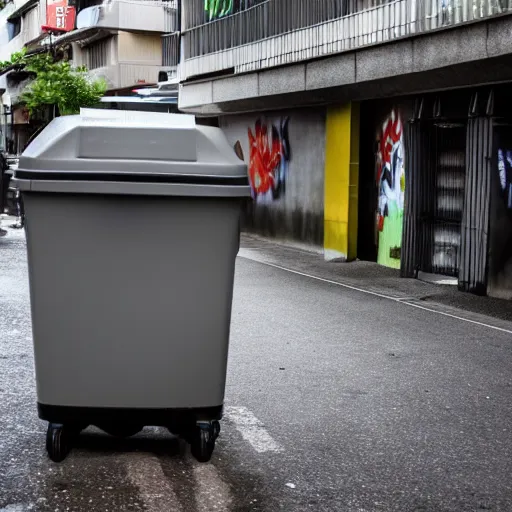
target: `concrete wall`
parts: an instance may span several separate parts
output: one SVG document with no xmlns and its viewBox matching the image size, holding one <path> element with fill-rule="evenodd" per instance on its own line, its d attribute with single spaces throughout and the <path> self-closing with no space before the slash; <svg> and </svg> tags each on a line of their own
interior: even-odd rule
<svg viewBox="0 0 512 512">
<path fill-rule="evenodd" d="M 161 66 L 162 62 L 162 44 L 160 34 L 143 34 L 124 32 L 119 32 L 118 37 L 118 59 L 119 63 L 124 63 L 137 64 L 143 66 Z"/>
<path fill-rule="evenodd" d="M 126 32 L 119 32 L 117 36 L 110 37 L 108 46 L 107 66 L 89 70 L 91 77 L 101 77 L 106 81 L 109 90 L 120 89 L 142 84 L 151 84 L 156 83 L 162 62 L 162 55 L 161 36 L 157 34 L 134 34 Z M 74 65 L 87 65 L 87 55 L 89 47 L 82 48 L 77 44 L 73 44 Z"/>
<path fill-rule="evenodd" d="M 317 108 L 235 116 L 220 117 L 220 124 L 231 144 L 248 165 L 253 193 L 253 199 L 248 206 L 245 225 L 247 229 L 262 234 L 321 246 L 323 242 L 324 190 L 325 115 L 325 109 Z"/>
</svg>

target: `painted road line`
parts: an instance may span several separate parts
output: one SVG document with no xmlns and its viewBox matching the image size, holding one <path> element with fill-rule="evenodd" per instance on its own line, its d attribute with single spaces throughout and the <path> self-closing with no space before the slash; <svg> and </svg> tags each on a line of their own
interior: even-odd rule
<svg viewBox="0 0 512 512">
<path fill-rule="evenodd" d="M 361 292 L 371 295 L 390 300 L 397 300 L 398 298 L 367 290 L 362 289 L 354 286 L 342 283 L 332 280 L 315 276 L 295 270 L 284 267 L 276 264 L 270 263 L 247 254 L 247 252 L 241 250 L 238 256 L 245 259 L 252 261 L 274 268 L 294 274 L 330 284 L 337 285 L 345 288 L 350 289 Z"/>
<path fill-rule="evenodd" d="M 227 512 L 231 511 L 234 504 L 228 484 L 223 480 L 215 466 L 211 464 L 201 464 L 194 461 L 193 473 L 195 485 L 195 502 L 197 512 Z"/>
<path fill-rule="evenodd" d="M 512 334 L 512 330 L 503 328 L 490 324 L 470 319 L 453 314 L 444 312 L 414 303 L 400 298 L 387 295 L 343 283 L 309 274 L 257 259 L 245 254 L 239 254 L 240 257 L 274 268 L 290 273 L 319 281 L 349 289 L 395 302 L 426 311 L 483 327 L 510 334 Z"/>
<path fill-rule="evenodd" d="M 274 452 L 282 452 L 283 448 L 274 440 L 265 428 L 263 424 L 250 410 L 245 407 L 226 406 L 224 413 L 226 418 L 233 423 L 235 427 L 240 433 L 245 441 L 247 441 L 254 449 L 257 453 Z"/>
<path fill-rule="evenodd" d="M 451 318 L 460 320 L 465 322 L 484 327 L 510 334 L 512 334 L 512 330 L 506 329 L 496 326 L 482 322 L 477 321 L 466 318 L 453 314 L 433 309 L 411 302 L 404 302 L 402 303 L 412 307 L 430 312 Z"/>
<path fill-rule="evenodd" d="M 15 503 L 17 504 L 12 504 L 8 505 L 4 508 L 0 509 L 0 512 L 26 512 L 34 510 L 34 504 L 29 504 Z"/>
<path fill-rule="evenodd" d="M 159 461 L 156 456 L 143 453 L 132 453 L 120 456 L 126 469 L 129 480 L 138 490 L 140 498 L 144 505 L 144 510 L 151 512 L 161 512 L 165 511 L 182 512 L 183 510 L 169 479 L 165 475 Z"/>
</svg>

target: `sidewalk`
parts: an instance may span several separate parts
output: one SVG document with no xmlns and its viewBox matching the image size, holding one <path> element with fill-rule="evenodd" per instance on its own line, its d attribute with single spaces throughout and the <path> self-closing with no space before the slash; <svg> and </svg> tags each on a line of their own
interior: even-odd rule
<svg viewBox="0 0 512 512">
<path fill-rule="evenodd" d="M 5 227 L 15 223 L 17 219 L 15 218 L 17 217 L 6 215 L 8 214 L 0 214 L 0 226 Z"/>
<path fill-rule="evenodd" d="M 512 301 L 479 296 L 458 291 L 457 286 L 432 284 L 415 279 L 399 278 L 399 271 L 378 265 L 372 262 L 358 261 L 348 263 L 324 262 L 322 253 L 312 248 L 293 246 L 277 241 L 273 241 L 250 234 L 243 234 L 239 256 L 263 263 L 284 268 L 301 273 L 353 287 L 391 299 L 409 303 L 453 315 L 476 322 L 489 323 L 501 329 L 512 330 Z"/>
<path fill-rule="evenodd" d="M 6 215 L 8 214 L 0 214 L 0 229 L 7 230 L 12 229 L 12 226 L 16 224 L 18 219 L 17 218 L 17 217 Z"/>
</svg>

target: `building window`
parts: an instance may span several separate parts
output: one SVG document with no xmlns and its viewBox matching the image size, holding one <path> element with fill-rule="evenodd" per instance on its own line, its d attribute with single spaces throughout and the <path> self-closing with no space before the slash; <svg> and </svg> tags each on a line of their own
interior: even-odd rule
<svg viewBox="0 0 512 512">
<path fill-rule="evenodd" d="M 7 24 L 8 35 L 9 41 L 13 39 L 19 35 L 21 31 L 21 25 L 22 21 L 20 17 L 9 20 Z"/>
<path fill-rule="evenodd" d="M 99 68 L 107 66 L 109 60 L 110 48 L 111 39 L 104 39 L 91 44 L 87 49 L 87 67 L 92 70 L 93 69 Z"/>
</svg>

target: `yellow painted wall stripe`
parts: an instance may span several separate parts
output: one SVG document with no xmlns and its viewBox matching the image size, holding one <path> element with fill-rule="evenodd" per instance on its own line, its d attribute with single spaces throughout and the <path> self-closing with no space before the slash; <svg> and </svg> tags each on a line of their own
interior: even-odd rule
<svg viewBox="0 0 512 512">
<path fill-rule="evenodd" d="M 326 126 L 325 173 L 324 224 L 324 250 L 326 259 L 338 259 L 350 261 L 357 257 L 357 226 L 359 163 L 359 104 L 351 104 L 328 108 Z"/>
</svg>

